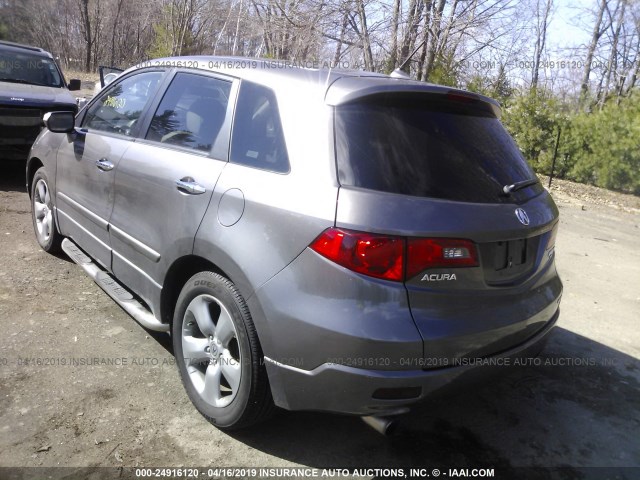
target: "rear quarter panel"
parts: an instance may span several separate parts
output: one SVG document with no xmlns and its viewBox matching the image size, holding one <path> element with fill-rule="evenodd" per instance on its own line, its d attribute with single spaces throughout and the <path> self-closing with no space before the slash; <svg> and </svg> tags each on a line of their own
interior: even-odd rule
<svg viewBox="0 0 640 480">
<path fill-rule="evenodd" d="M 331 107 L 326 106 L 321 95 L 309 95 L 309 89 L 295 83 L 279 86 L 275 91 L 291 169 L 286 175 L 232 163 L 227 164 L 218 181 L 208 209 L 195 239 L 194 253 L 213 262 L 235 282 L 245 299 L 249 300 L 257 289 L 289 264 L 325 229 L 334 225 L 338 187 L 333 158 L 333 144 L 331 128 Z M 271 345 L 265 318 L 260 314 L 261 309 L 252 309 L 253 319 L 266 353 Z M 227 214 L 226 208 L 231 202 L 242 215 L 237 222 L 226 226 L 219 220 Z"/>
</svg>

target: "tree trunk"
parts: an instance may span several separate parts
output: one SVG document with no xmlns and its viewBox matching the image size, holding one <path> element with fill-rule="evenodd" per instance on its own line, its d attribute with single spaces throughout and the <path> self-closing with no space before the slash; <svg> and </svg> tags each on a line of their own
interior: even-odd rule
<svg viewBox="0 0 640 480">
<path fill-rule="evenodd" d="M 397 67 L 398 59 L 397 60 L 398 52 L 398 39 L 399 17 L 401 0 L 394 0 L 394 6 L 393 15 L 391 29 L 391 49 L 389 59 L 387 65 L 387 71 L 391 72 Z"/>
<path fill-rule="evenodd" d="M 123 2 L 123 0 L 118 0 L 115 18 L 113 23 L 111 43 L 111 49 L 110 66 L 115 66 L 115 43 L 116 33 L 118 29 L 119 18 Z"/>
<path fill-rule="evenodd" d="M 620 0 L 617 22 L 613 37 L 613 41 L 607 67 L 607 72 L 603 94 L 600 100 L 600 109 L 603 108 L 610 86 L 611 81 L 611 77 L 615 72 L 617 62 L 618 46 L 622 24 L 624 20 L 624 14 L 626 7 L 626 0 Z"/>
<path fill-rule="evenodd" d="M 601 0 L 598 10 L 592 34 L 592 36 L 587 53 L 583 73 L 581 85 L 581 96 L 584 100 L 588 92 L 589 82 L 589 78 L 591 71 L 591 66 L 597 45 L 600 38 L 604 31 L 600 29 L 604 12 L 607 5 L 607 0 Z"/>
<path fill-rule="evenodd" d="M 625 95 L 628 95 L 634 87 L 637 80 L 640 68 L 640 38 L 639 36 L 636 48 L 636 52 L 638 52 L 633 63 L 634 67 L 629 73 L 628 78 L 629 78 L 625 92 Z"/>
<path fill-rule="evenodd" d="M 432 20 L 433 29 L 432 27 L 433 34 L 431 39 L 428 53 L 424 68 L 423 80 L 428 81 L 433 68 L 437 50 L 440 43 L 441 25 L 442 14 L 447 0 L 439 0 Z"/>
<path fill-rule="evenodd" d="M 365 69 L 372 72 L 374 69 L 373 58 L 368 27 L 364 3 L 364 0 L 356 0 L 357 11 L 360 22 L 361 35 L 365 64 Z"/>
<path fill-rule="evenodd" d="M 342 55 L 342 46 L 344 42 L 344 38 L 348 24 L 348 16 L 349 16 L 348 12 L 344 12 L 343 19 L 339 39 L 337 43 L 333 61 L 333 66 L 337 67 L 339 65 L 340 59 Z"/>
<path fill-rule="evenodd" d="M 241 15 L 243 7 L 243 2 L 244 1 L 240 0 L 240 2 L 237 20 L 236 24 L 236 28 L 234 38 L 232 51 L 232 55 L 236 55 L 237 45 L 239 35 L 240 25 Z"/>
<path fill-rule="evenodd" d="M 419 12 L 423 7 L 422 0 L 411 0 L 409 6 L 407 21 L 407 26 L 404 35 L 400 51 L 400 64 L 404 63 L 408 58 L 413 48 L 417 34 L 417 30 L 421 20 Z M 407 63 L 407 67 L 403 68 L 406 72 L 410 71 L 409 63 Z"/>
<path fill-rule="evenodd" d="M 417 73 L 417 80 L 422 80 L 425 73 L 424 71 L 426 58 L 429 45 L 429 40 L 431 25 L 433 2 L 432 0 L 426 0 L 423 29 L 421 42 L 422 46 L 418 64 Z"/>
<path fill-rule="evenodd" d="M 85 66 L 85 71 L 89 72 L 91 70 L 92 48 L 93 44 L 92 39 L 91 24 L 88 7 L 88 0 L 80 0 L 81 4 L 80 6 L 82 23 L 82 29 L 86 47 Z"/>
<path fill-rule="evenodd" d="M 535 90 L 538 85 L 540 61 L 545 48 L 547 29 L 549 21 L 549 17 L 553 2 L 553 0 L 546 0 L 544 10 L 541 15 L 540 8 L 540 0 L 537 0 L 536 8 L 537 26 L 537 34 L 534 55 L 534 59 L 532 73 L 531 89 Z"/>
</svg>

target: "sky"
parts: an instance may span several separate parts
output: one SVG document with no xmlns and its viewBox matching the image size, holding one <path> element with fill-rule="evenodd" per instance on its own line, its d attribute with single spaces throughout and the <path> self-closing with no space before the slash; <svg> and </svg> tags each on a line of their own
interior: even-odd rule
<svg viewBox="0 0 640 480">
<path fill-rule="evenodd" d="M 591 38 L 594 19 L 593 11 L 596 7 L 599 0 L 554 0 L 554 8 L 547 34 L 546 52 L 543 56 L 541 70 L 542 84 L 554 90 L 577 91 L 582 74 L 586 51 Z M 530 72 L 526 72 L 526 76 L 515 81 L 518 85 L 527 85 L 530 77 Z M 563 66 L 556 63 L 552 66 L 552 62 L 563 62 L 570 62 Z"/>
<path fill-rule="evenodd" d="M 551 20 L 548 33 L 548 44 L 551 50 L 560 47 L 583 47 L 587 45 L 590 39 L 593 19 L 589 12 L 590 9 L 595 6 L 597 0 L 555 0 L 554 3 L 556 9 Z"/>
</svg>

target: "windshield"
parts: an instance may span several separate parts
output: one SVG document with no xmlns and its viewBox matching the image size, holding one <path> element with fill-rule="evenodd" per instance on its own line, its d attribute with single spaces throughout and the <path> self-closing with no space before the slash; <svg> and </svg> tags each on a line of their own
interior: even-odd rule
<svg viewBox="0 0 640 480">
<path fill-rule="evenodd" d="M 0 51 L 0 81 L 52 87 L 63 87 L 64 83 L 61 74 L 54 62 L 48 58 L 20 52 L 4 51 Z"/>
<path fill-rule="evenodd" d="M 338 171 L 340 184 L 387 192 L 415 196 L 484 203 L 522 202 L 540 193 L 543 187 L 538 183 L 504 195 L 503 186 L 536 178 L 513 140 L 493 113 L 479 102 L 475 105 L 441 95 L 384 94 L 336 107 L 335 123 Z"/>
</svg>

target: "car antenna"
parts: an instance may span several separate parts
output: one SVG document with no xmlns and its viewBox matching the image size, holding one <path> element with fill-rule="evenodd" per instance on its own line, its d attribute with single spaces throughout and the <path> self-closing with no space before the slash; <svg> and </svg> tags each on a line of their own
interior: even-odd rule
<svg viewBox="0 0 640 480">
<path fill-rule="evenodd" d="M 414 49 L 408 57 L 403 61 L 399 67 L 393 70 L 390 76 L 394 78 L 399 78 L 412 79 L 411 75 L 403 70 L 403 69 L 407 64 L 413 57 L 421 47 L 426 43 L 426 39 L 420 42 Z"/>
</svg>

